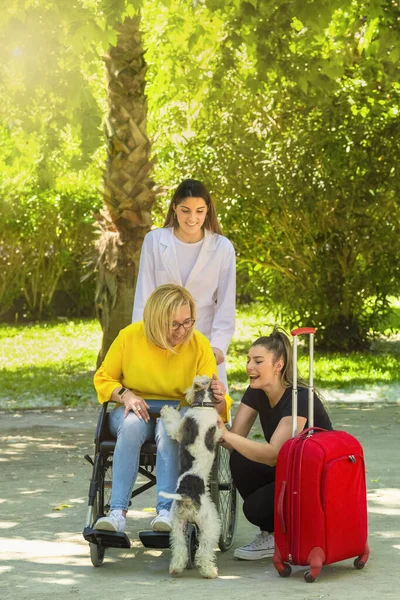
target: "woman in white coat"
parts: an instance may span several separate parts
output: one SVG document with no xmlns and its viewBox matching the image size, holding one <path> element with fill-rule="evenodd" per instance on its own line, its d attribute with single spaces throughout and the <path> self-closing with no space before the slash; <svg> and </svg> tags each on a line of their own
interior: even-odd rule
<svg viewBox="0 0 400 600">
<path fill-rule="evenodd" d="M 161 284 L 173 283 L 184 286 L 192 295 L 196 304 L 197 318 L 195 327 L 209 339 L 215 355 L 218 368 L 218 375 L 227 388 L 225 358 L 235 327 L 236 266 L 234 249 L 230 241 L 222 235 L 211 196 L 204 185 L 197 180 L 187 179 L 179 185 L 171 201 L 163 228 L 150 231 L 145 237 L 142 248 L 133 311 L 133 323 L 142 319 L 144 306 L 152 291 Z"/>
</svg>

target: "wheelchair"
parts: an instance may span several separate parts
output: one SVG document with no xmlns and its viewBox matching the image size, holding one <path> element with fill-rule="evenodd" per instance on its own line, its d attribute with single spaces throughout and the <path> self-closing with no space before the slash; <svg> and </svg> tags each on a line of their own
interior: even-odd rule
<svg viewBox="0 0 400 600">
<path fill-rule="evenodd" d="M 95 525 L 96 521 L 110 512 L 113 455 L 116 442 L 109 429 L 108 402 L 103 404 L 98 419 L 94 441 L 95 445 L 94 460 L 88 454 L 84 457 L 92 466 L 92 474 L 89 487 L 87 516 L 83 533 L 84 539 L 89 542 L 91 563 L 95 567 L 99 567 L 103 564 L 106 548 L 131 548 L 130 541 L 126 533 L 96 530 Z M 218 444 L 215 455 L 209 482 L 210 495 L 217 508 L 221 522 L 221 532 L 219 540 L 219 549 L 224 552 L 230 549 L 233 543 L 238 514 L 238 506 L 237 491 L 232 479 L 229 464 L 229 452 Z M 156 445 L 154 441 L 146 441 L 141 448 L 138 473 L 145 477 L 147 482 L 135 485 L 131 495 L 131 499 L 156 485 Z M 169 548 L 169 532 L 139 531 L 139 538 L 144 546 L 150 548 Z M 198 543 L 198 531 L 194 524 L 188 523 L 186 527 L 186 537 L 189 557 L 187 568 L 192 568 Z M 158 417 L 161 406 L 168 405 L 177 407 L 180 402 L 169 400 L 146 400 L 151 416 Z"/>
</svg>

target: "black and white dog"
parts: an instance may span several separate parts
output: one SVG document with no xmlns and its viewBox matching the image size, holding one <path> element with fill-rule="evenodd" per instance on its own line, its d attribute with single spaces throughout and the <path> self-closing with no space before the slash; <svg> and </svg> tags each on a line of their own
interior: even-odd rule
<svg viewBox="0 0 400 600">
<path fill-rule="evenodd" d="M 195 563 L 204 578 L 214 578 L 218 575 L 215 552 L 221 529 L 220 519 L 215 505 L 211 499 L 208 488 L 209 479 L 215 455 L 216 444 L 221 435 L 217 425 L 218 414 L 214 407 L 213 396 L 210 387 L 211 379 L 206 376 L 196 376 L 191 387 L 186 392 L 186 399 L 190 407 L 182 418 L 178 411 L 170 407 L 162 407 L 161 416 L 165 422 L 166 429 L 171 438 L 180 442 L 180 473 L 175 494 L 161 493 L 164 497 L 175 499 L 172 506 L 172 525 L 171 538 L 172 556 L 169 570 L 172 575 L 177 575 L 183 571 L 188 561 L 188 551 L 185 533 L 186 523 L 193 523 L 197 525 L 199 532 L 198 548 L 196 552 Z"/>
</svg>

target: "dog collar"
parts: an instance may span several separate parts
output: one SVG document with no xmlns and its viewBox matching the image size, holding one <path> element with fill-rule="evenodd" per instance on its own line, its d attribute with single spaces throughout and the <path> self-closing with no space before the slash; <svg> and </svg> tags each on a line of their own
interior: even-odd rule
<svg viewBox="0 0 400 600">
<path fill-rule="evenodd" d="M 211 402 L 196 402 L 191 405 L 191 408 L 200 407 L 209 407 L 213 408 L 215 407 L 215 403 Z"/>
</svg>

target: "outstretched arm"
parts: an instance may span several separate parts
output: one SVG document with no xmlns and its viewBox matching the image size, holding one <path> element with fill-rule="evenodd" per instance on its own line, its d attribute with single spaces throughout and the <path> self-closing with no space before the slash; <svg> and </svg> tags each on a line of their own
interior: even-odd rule
<svg viewBox="0 0 400 600">
<path fill-rule="evenodd" d="M 250 407 L 243 403 L 242 402 L 239 406 L 237 413 L 233 421 L 230 431 L 235 433 L 240 436 L 247 438 L 252 426 L 256 419 L 258 412 L 254 409 Z M 224 428 L 223 432 L 221 427 L 222 446 L 230 451 L 234 449 L 229 443 L 225 440 L 224 431 L 228 431 Z"/>
<path fill-rule="evenodd" d="M 292 417 L 283 417 L 280 421 L 269 443 L 265 441 L 259 442 L 247 439 L 231 431 L 227 431 L 220 419 L 218 424 L 222 431 L 222 439 L 235 450 L 250 460 L 271 466 L 275 466 L 278 458 L 279 451 L 283 444 L 291 437 L 292 431 Z M 307 420 L 302 417 L 298 417 L 298 424 L 297 431 L 302 431 Z"/>
</svg>

